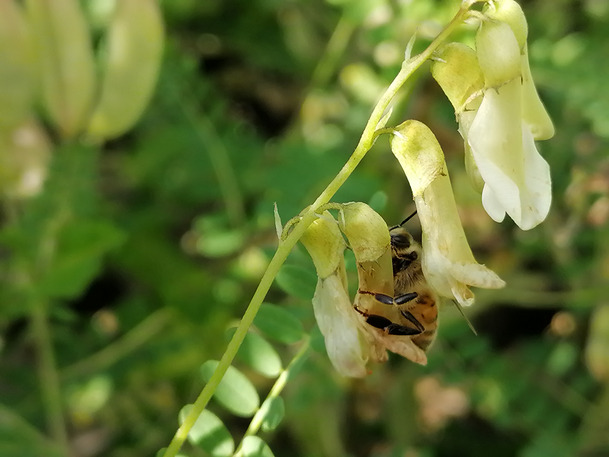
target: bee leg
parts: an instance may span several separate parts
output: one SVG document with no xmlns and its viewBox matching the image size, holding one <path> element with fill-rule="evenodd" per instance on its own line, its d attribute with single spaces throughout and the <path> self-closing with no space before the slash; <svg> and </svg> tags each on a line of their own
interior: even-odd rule
<svg viewBox="0 0 609 457">
<path fill-rule="evenodd" d="M 413 300 L 419 296 L 416 292 L 412 292 L 395 297 L 394 300 L 395 304 L 400 305 L 401 305 L 410 301 Z"/>
<path fill-rule="evenodd" d="M 425 329 L 425 327 L 408 311 L 400 310 L 401 315 L 416 326 L 415 327 L 420 331 L 421 334 Z"/>
<path fill-rule="evenodd" d="M 388 319 L 382 316 L 373 314 L 367 316 L 366 322 L 370 325 L 376 328 L 380 329 L 384 331 L 390 335 L 417 335 L 423 332 L 421 329 L 408 327 L 398 324 L 394 323 Z"/>
<path fill-rule="evenodd" d="M 370 314 L 356 306 L 353 308 L 359 313 L 366 317 L 366 323 L 385 332 L 390 335 L 418 335 L 422 333 L 424 329 L 418 328 L 412 328 L 397 324 L 382 316 L 374 314 Z"/>
</svg>

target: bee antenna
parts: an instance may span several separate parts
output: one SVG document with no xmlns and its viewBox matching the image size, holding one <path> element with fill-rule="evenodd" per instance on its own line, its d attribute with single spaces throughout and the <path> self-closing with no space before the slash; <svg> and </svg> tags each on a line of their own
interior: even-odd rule
<svg viewBox="0 0 609 457">
<path fill-rule="evenodd" d="M 417 214 L 417 213 L 416 209 L 414 212 L 405 219 L 399 224 L 400 228 L 402 226 L 411 219 Z"/>
<path fill-rule="evenodd" d="M 472 323 L 466 315 L 463 310 L 463 309 L 459 303 L 453 299 L 452 301 L 456 306 L 461 315 L 466 321 L 470 329 L 476 337 L 478 334 Z"/>
<path fill-rule="evenodd" d="M 401 227 L 418 213 L 417 212 L 416 209 L 414 212 L 405 219 L 399 224 L 391 227 L 389 229 L 390 231 L 395 229 Z"/>
</svg>

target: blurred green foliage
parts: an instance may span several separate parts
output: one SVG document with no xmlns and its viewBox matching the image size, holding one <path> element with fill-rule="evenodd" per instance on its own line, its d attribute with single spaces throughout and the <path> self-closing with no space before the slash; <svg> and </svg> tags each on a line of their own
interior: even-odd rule
<svg viewBox="0 0 609 457">
<path fill-rule="evenodd" d="M 41 348 L 52 350 L 72 456 L 150 456 L 168 444 L 177 427 L 180 409 L 194 400 L 208 376 L 204 362 L 219 358 L 226 347 L 227 331 L 242 314 L 276 245 L 273 202 L 285 222 L 313 201 L 350 155 L 380 91 L 397 73 L 407 41 L 417 31 L 416 52 L 424 47 L 457 10 L 457 0 L 368 1 L 342 0 L 284 1 L 166 0 L 161 3 L 167 32 L 164 59 L 154 97 L 135 129 L 101 145 L 61 140 L 45 118 L 45 126 L 54 144 L 44 192 L 27 200 L 4 199 L 0 237 L 0 456 L 60 456 L 63 450 L 51 442 L 44 388 L 50 370 L 41 361 Z M 609 42 L 609 4 L 603 0 L 530 0 L 522 3 L 529 22 L 529 44 L 533 76 L 556 126 L 556 137 L 540 146 L 552 169 L 554 200 L 548 220 L 533 230 L 521 233 L 510 221 L 495 225 L 485 213 L 464 172 L 461 143 L 452 109 L 424 68 L 395 104 L 391 125 L 413 117 L 432 127 L 444 149 L 466 232 L 479 261 L 496 270 L 509 285 L 503 290 L 479 292 L 476 307 L 466 310 L 480 334 L 475 337 L 450 303 L 443 308 L 439 335 L 425 368 L 395 357 L 362 380 L 341 379 L 330 367 L 310 307 L 315 278 L 314 267 L 300 246 L 294 250 L 278 278 L 235 365 L 244 392 L 251 388 L 265 399 L 281 366 L 287 366 L 310 334 L 311 351 L 291 367 L 281 405 L 265 405 L 262 439 L 252 436 L 243 443 L 243 455 L 269 455 L 265 441 L 276 456 L 444 456 L 597 457 L 609 455 L 609 359 L 607 312 L 609 288 L 609 97 L 606 82 Z M 413 211 L 408 185 L 382 138 L 333 200 L 370 202 L 392 224 Z M 188 456 L 231 455 L 250 422 L 229 412 L 218 397 L 182 452 Z M 105 0 L 82 2 L 96 27 L 102 27 Z M 39 310 L 44 309 L 50 335 L 40 334 Z M 247 397 L 233 408 L 255 409 Z M 471 31 L 464 27 L 459 38 L 471 41 Z"/>
</svg>

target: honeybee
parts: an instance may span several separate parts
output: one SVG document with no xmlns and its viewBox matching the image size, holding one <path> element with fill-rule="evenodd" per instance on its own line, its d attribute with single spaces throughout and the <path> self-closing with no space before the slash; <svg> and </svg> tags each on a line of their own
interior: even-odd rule
<svg viewBox="0 0 609 457">
<path fill-rule="evenodd" d="M 373 295 L 378 302 L 391 306 L 397 307 L 399 311 L 399 322 L 394 322 L 386 317 L 379 314 L 371 314 L 355 306 L 355 310 L 366 318 L 367 324 L 382 330 L 390 335 L 410 335 L 413 343 L 424 351 L 428 349 L 435 339 L 438 325 L 438 310 L 437 305 L 438 299 L 434 291 L 429 287 L 422 271 L 421 258 L 421 247 L 407 230 L 403 228 L 403 224 L 411 218 L 414 214 L 398 225 L 390 228 L 394 291 L 394 298 L 388 295 L 359 290 L 360 293 Z"/>
</svg>

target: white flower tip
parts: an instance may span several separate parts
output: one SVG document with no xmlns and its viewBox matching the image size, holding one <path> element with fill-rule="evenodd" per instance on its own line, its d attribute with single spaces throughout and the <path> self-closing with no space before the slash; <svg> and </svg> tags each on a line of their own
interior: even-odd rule
<svg viewBox="0 0 609 457">
<path fill-rule="evenodd" d="M 453 277 L 459 282 L 471 286 L 490 289 L 496 289 L 504 287 L 505 283 L 495 272 L 483 265 L 476 263 L 471 263 L 469 264 L 453 264 L 450 271 Z"/>
</svg>

